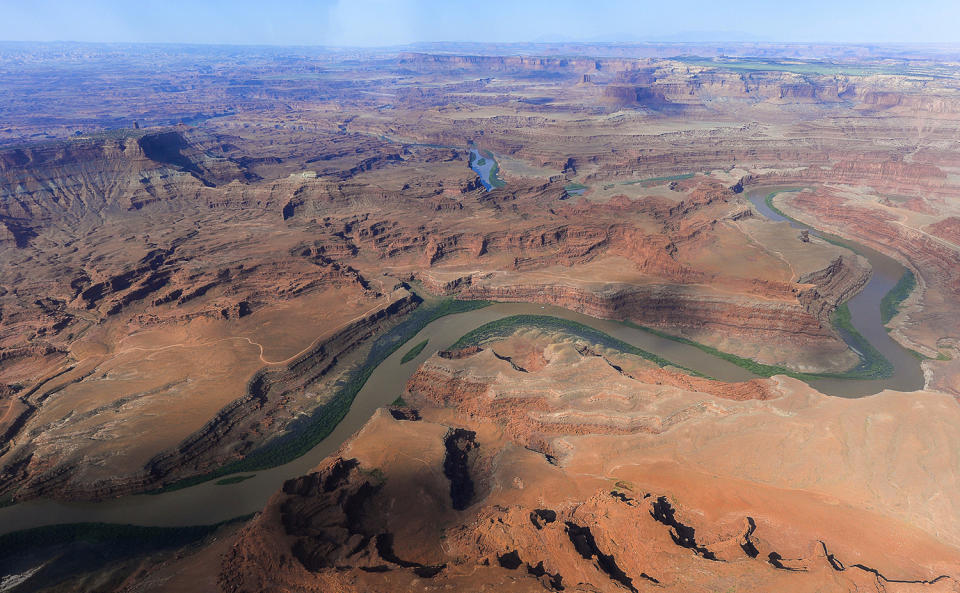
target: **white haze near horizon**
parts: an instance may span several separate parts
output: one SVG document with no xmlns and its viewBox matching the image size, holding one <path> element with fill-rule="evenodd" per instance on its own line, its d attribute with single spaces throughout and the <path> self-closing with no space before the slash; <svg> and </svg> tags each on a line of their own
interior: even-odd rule
<svg viewBox="0 0 960 593">
<path fill-rule="evenodd" d="M 0 0 L 0 41 L 153 42 L 349 46 L 373 47 L 436 41 L 522 42 L 574 41 L 651 42 L 666 41 L 765 41 L 947 43 L 960 43 L 960 3 L 956 0 L 809 0 L 789 3 L 766 0 L 676 0 L 672 2 L 641 0 L 473 0 L 468 2 L 449 0 L 247 0 Z"/>
</svg>

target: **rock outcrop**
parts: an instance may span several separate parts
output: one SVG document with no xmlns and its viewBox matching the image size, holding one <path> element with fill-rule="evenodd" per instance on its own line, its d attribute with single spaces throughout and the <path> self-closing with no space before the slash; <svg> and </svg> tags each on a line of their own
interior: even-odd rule
<svg viewBox="0 0 960 593">
<path fill-rule="evenodd" d="M 467 357 L 431 359 L 411 380 L 405 399 L 415 401 L 423 420 L 412 424 L 381 412 L 338 453 L 307 476 L 287 482 L 262 513 L 240 533 L 222 564 L 219 584 L 223 591 L 338 590 L 414 590 L 424 587 L 529 591 L 716 590 L 728 582 L 759 589 L 855 591 L 878 586 L 891 591 L 951 591 L 960 586 L 958 537 L 937 541 L 947 519 L 955 526 L 960 517 L 929 508 L 917 494 L 942 488 L 936 477 L 887 479 L 912 457 L 903 450 L 890 459 L 888 446 L 900 440 L 904 417 L 893 416 L 919 404 L 909 431 L 944 443 L 956 437 L 947 427 L 959 413 L 952 398 L 926 393 L 907 403 L 903 394 L 887 393 L 871 401 L 827 398 L 790 379 L 758 381 L 761 399 L 729 400 L 721 383 L 675 386 L 640 376 L 644 364 L 620 355 L 542 335 L 520 334 Z M 513 369 L 492 351 L 508 352 L 514 360 L 545 346 L 546 365 L 533 373 Z M 516 435 L 542 431 L 544 418 L 571 429 L 541 435 L 560 455 L 549 454 Z M 800 448 L 769 437 L 798 431 L 807 436 Z M 633 416 L 658 425 L 657 431 L 623 430 Z M 469 481 L 476 495 L 458 500 L 453 478 Z M 465 463 L 451 473 L 451 440 Z M 813 455 L 854 446 L 855 455 Z M 631 378 L 614 370 L 604 356 L 614 357 Z M 592 417 L 590 424 L 576 424 L 580 413 Z"/>
</svg>

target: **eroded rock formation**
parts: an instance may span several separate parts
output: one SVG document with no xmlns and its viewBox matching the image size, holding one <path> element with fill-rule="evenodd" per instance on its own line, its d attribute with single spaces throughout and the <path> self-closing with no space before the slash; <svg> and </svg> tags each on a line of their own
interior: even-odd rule
<svg viewBox="0 0 960 593">
<path fill-rule="evenodd" d="M 900 430 L 912 424 L 900 415 L 897 428 L 871 430 L 865 441 L 846 429 L 903 408 L 903 394 L 886 394 L 870 401 L 829 399 L 792 380 L 762 381 L 747 400 L 730 400 L 721 383 L 669 386 L 643 374 L 643 361 L 543 334 L 523 332 L 471 356 L 432 358 L 422 371 L 464 377 L 460 383 L 411 379 L 406 396 L 424 418 L 413 424 L 380 412 L 340 453 L 308 476 L 288 482 L 262 513 L 241 532 L 221 568 L 220 585 L 224 591 L 336 589 L 413 591 L 421 586 L 513 590 L 715 590 L 732 581 L 752 588 L 790 590 L 882 588 L 886 590 L 953 590 L 958 586 L 956 537 L 948 545 L 932 535 L 942 520 L 959 521 L 955 512 L 945 514 L 904 493 L 939 488 L 934 477 L 885 481 L 897 469 L 888 464 L 880 476 L 870 477 Z M 451 438 L 477 444 L 476 456 L 455 472 L 459 480 L 469 479 L 477 494 L 465 504 L 451 488 Z M 801 450 L 742 446 L 768 435 L 799 430 L 810 435 Z M 913 399 L 946 415 L 942 429 L 958 414 L 952 398 L 923 393 Z M 546 363 L 535 371 L 518 371 L 492 353 L 495 348 L 520 361 L 542 357 Z M 624 429 L 623 421 L 638 413 L 656 422 L 659 430 Z M 809 453 L 846 447 L 856 439 L 858 454 L 836 458 Z M 556 458 L 531 445 L 531 433 L 564 453 Z M 882 534 L 898 533 L 898 550 L 886 545 Z M 615 371 L 606 357 L 613 357 L 631 376 Z M 909 463 L 910 454 L 900 453 L 891 464 Z M 951 430 L 937 431 L 934 439 L 952 439 Z M 564 429 L 544 431 L 544 418 Z M 576 418 L 587 413 L 594 419 L 585 425 Z M 544 387 L 564 385 L 563 393 Z"/>
</svg>

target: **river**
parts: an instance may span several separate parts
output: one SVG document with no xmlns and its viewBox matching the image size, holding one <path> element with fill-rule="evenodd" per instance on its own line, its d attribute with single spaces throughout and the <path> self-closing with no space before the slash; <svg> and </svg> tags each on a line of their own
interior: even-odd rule
<svg viewBox="0 0 960 593">
<path fill-rule="evenodd" d="M 407 345 L 429 339 L 428 347 L 406 365 L 399 362 L 408 348 L 401 347 L 376 368 L 358 394 L 344 419 L 327 438 L 301 457 L 287 464 L 258 472 L 251 478 L 234 484 L 218 485 L 212 481 L 180 490 L 154 495 L 132 495 L 101 502 L 85 503 L 35 500 L 0 508 L 0 533 L 59 523 L 96 522 L 165 526 L 210 524 L 261 510 L 285 480 L 306 474 L 364 425 L 377 408 L 389 405 L 402 391 L 408 379 L 421 363 L 439 349 L 446 348 L 468 331 L 494 320 L 517 314 L 550 315 L 579 322 L 679 364 L 724 381 L 742 381 L 756 377 L 749 371 L 690 346 L 612 321 L 599 319 L 556 307 L 524 303 L 497 303 L 489 307 L 440 318 L 422 329 Z M 869 260 L 875 271 L 865 289 L 849 302 L 854 326 L 894 364 L 896 371 L 890 379 L 870 380 L 823 379 L 810 382 L 814 387 L 829 394 L 847 397 L 859 397 L 889 388 L 907 391 L 921 388 L 924 383 L 919 361 L 890 338 L 880 323 L 879 301 L 898 280 L 905 270 L 898 262 L 864 246 L 849 243 Z M 784 220 L 763 203 L 769 190 L 752 190 L 747 196 L 759 212 L 775 220 Z"/>
<path fill-rule="evenodd" d="M 860 397 L 888 389 L 907 391 L 922 389 L 924 382 L 922 367 L 918 358 L 890 337 L 881 320 L 880 302 L 907 271 L 905 267 L 894 259 L 864 245 L 835 236 L 829 235 L 832 240 L 843 244 L 866 258 L 872 269 L 870 280 L 860 292 L 847 302 L 851 315 L 851 321 L 856 330 L 872 344 L 894 367 L 893 375 L 889 378 L 872 380 L 819 379 L 808 382 L 823 393 L 846 397 Z M 748 191 L 747 196 L 758 212 L 771 220 L 786 222 L 796 229 L 805 229 L 818 236 L 824 236 L 814 228 L 786 218 L 768 206 L 764 198 L 771 193 L 788 190 L 774 188 L 759 188 Z"/>
<path fill-rule="evenodd" d="M 478 174 L 482 184 L 487 191 L 493 190 L 498 180 L 497 173 L 498 170 L 496 160 L 491 156 L 485 156 L 478 149 L 470 148 L 470 167 Z"/>
</svg>

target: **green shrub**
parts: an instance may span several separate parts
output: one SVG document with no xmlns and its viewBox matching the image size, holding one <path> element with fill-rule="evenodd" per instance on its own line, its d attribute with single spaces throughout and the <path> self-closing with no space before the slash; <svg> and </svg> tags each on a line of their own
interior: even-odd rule
<svg viewBox="0 0 960 593">
<path fill-rule="evenodd" d="M 425 339 L 412 347 L 411 349 L 407 351 L 401 359 L 401 364 L 404 364 L 414 359 L 421 353 L 428 343 L 429 339 Z"/>
</svg>

